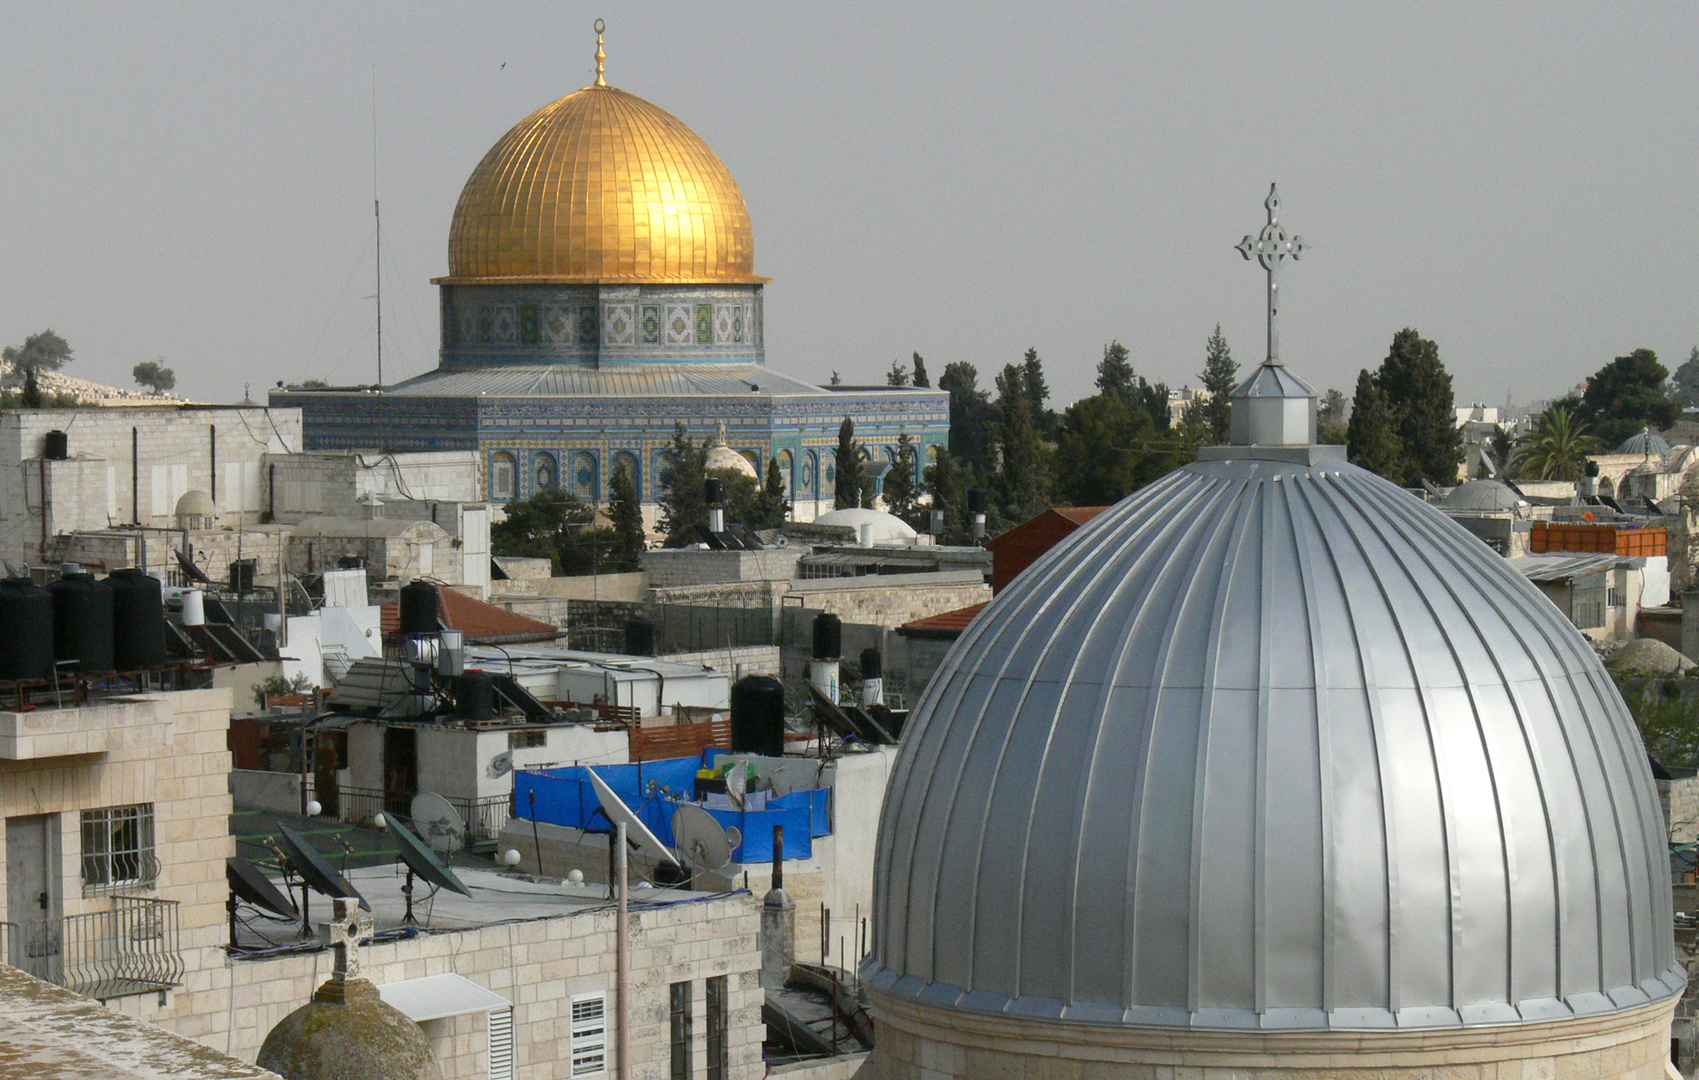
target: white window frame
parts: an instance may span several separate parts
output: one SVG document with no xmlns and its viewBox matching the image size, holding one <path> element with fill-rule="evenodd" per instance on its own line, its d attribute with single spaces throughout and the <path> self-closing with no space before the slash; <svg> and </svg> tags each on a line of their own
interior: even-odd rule
<svg viewBox="0 0 1699 1080">
<path fill-rule="evenodd" d="M 79 835 L 81 848 L 80 873 L 84 895 L 139 889 L 151 889 L 156 882 L 159 868 L 155 852 L 155 824 L 153 803 L 141 803 L 80 811 Z"/>
<path fill-rule="evenodd" d="M 569 1076 L 574 1079 L 607 1075 L 607 1021 L 607 994 L 605 990 L 572 995 L 569 1001 Z"/>
</svg>

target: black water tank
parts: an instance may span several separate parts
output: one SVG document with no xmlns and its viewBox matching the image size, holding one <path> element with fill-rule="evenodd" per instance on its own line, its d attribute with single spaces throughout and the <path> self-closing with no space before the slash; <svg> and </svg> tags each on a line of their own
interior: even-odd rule
<svg viewBox="0 0 1699 1080">
<path fill-rule="evenodd" d="M 653 621 L 643 618 L 633 618 L 624 623 L 624 654 L 634 656 L 655 656 L 655 627 Z"/>
<path fill-rule="evenodd" d="M 438 621 L 438 594 L 435 586 L 422 580 L 414 580 L 402 586 L 399 592 L 399 633 L 403 636 L 422 634 L 434 634 L 440 629 Z"/>
<path fill-rule="evenodd" d="M 750 675 L 738 680 L 731 689 L 731 749 L 736 752 L 778 757 L 783 755 L 785 728 L 784 719 L 785 707 L 783 685 L 772 676 Z"/>
<path fill-rule="evenodd" d="M 113 661 L 118 671 L 135 671 L 160 667 L 167 662 L 164 609 L 161 583 L 138 568 L 114 570 L 107 580 L 112 592 L 113 618 Z"/>
<path fill-rule="evenodd" d="M 53 613 L 53 642 L 56 662 L 76 661 L 69 670 L 85 673 L 99 673 L 113 671 L 113 590 L 105 581 L 96 581 L 91 573 L 74 573 L 65 575 L 51 586 Z"/>
<path fill-rule="evenodd" d="M 820 660 L 840 659 L 842 645 L 842 627 L 840 617 L 830 613 L 822 613 L 816 616 L 812 626 L 812 658 Z"/>
<path fill-rule="evenodd" d="M 721 503 L 723 499 L 723 482 L 720 478 L 710 477 L 705 480 L 705 487 L 704 491 L 706 502 L 711 506 Z"/>
<path fill-rule="evenodd" d="M 229 563 L 229 579 L 230 587 L 240 595 L 254 592 L 256 562 L 252 559 L 242 559 Z"/>
<path fill-rule="evenodd" d="M 492 679 L 487 673 L 475 671 L 466 673 L 458 678 L 455 685 L 456 711 L 461 719 L 476 721 L 488 721 L 494 718 L 494 689 Z"/>
<path fill-rule="evenodd" d="M 863 679 L 873 679 L 882 677 L 882 659 L 879 650 L 872 648 L 867 648 L 862 650 L 860 657 L 861 674 Z"/>
<path fill-rule="evenodd" d="M 974 487 L 967 490 L 967 508 L 970 514 L 982 514 L 988 512 L 988 499 L 987 492 L 982 488 Z"/>
<path fill-rule="evenodd" d="M 53 678 L 53 601 L 48 592 L 36 586 L 27 578 L 0 579 L 0 680 L 43 680 Z"/>
<path fill-rule="evenodd" d="M 45 433 L 43 457 L 49 460 L 66 460 L 68 456 L 68 436 L 65 431 L 54 429 Z"/>
</svg>

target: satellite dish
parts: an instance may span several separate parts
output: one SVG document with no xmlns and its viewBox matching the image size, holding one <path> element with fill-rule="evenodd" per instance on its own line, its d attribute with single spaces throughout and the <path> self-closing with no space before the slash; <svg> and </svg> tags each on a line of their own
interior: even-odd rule
<svg viewBox="0 0 1699 1080">
<path fill-rule="evenodd" d="M 704 872 L 716 872 L 730 862 L 732 853 L 741 841 L 741 831 L 734 827 L 725 829 L 706 809 L 691 803 L 680 803 L 675 810 L 672 827 L 679 851 L 692 866 Z"/>
<path fill-rule="evenodd" d="M 344 898 L 357 900 L 361 908 L 370 911 L 370 905 L 328 860 L 303 836 L 285 824 L 279 823 L 283 850 L 294 865 L 296 872 L 311 888 L 332 899 Z"/>
<path fill-rule="evenodd" d="M 249 860 L 240 856 L 233 856 L 226 859 L 227 883 L 232 893 L 241 900 L 271 913 L 281 918 L 294 919 L 299 917 L 298 909 L 291 899 L 281 891 Z"/>
<path fill-rule="evenodd" d="M 736 809 L 742 810 L 744 806 L 744 796 L 746 788 L 747 778 L 745 769 L 734 763 L 725 773 L 725 779 L 728 797 Z"/>
<path fill-rule="evenodd" d="M 446 888 L 471 898 L 472 894 L 447 865 L 438 859 L 435 853 L 398 820 L 392 816 L 387 821 L 388 832 L 398 841 L 399 854 L 407 867 L 407 878 L 403 888 L 406 907 L 403 921 L 407 924 L 415 924 L 413 913 L 413 880 L 416 875 L 435 888 Z"/>
<path fill-rule="evenodd" d="M 464 846 L 466 827 L 458 811 L 442 796 L 428 791 L 414 796 L 410 804 L 411 817 L 420 837 L 433 850 L 446 854 L 459 850 Z"/>
<path fill-rule="evenodd" d="M 615 824 L 625 823 L 629 842 L 658 862 L 676 863 L 674 856 L 642 821 L 592 769 L 587 768 L 602 809 L 609 821 Z"/>
</svg>

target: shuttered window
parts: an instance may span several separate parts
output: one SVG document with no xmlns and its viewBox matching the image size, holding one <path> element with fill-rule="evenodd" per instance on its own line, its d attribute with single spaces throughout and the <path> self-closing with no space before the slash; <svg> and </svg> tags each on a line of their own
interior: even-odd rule
<svg viewBox="0 0 1699 1080">
<path fill-rule="evenodd" d="M 670 984 L 670 1014 L 671 1080 L 691 1080 L 691 1066 L 692 1017 L 691 1010 L 691 983 L 687 981 Z"/>
<path fill-rule="evenodd" d="M 606 993 L 598 991 L 590 994 L 575 995 L 571 1000 L 571 1077 L 603 1076 L 607 1072 L 606 1051 Z"/>
<path fill-rule="evenodd" d="M 488 1015 L 489 1061 L 488 1080 L 513 1080 L 514 1073 L 513 1064 L 514 1039 L 513 1024 L 513 1012 L 511 1008 L 491 1010 Z"/>
<path fill-rule="evenodd" d="M 706 1075 L 707 1080 L 729 1080 L 728 1048 L 726 1035 L 729 1024 L 729 1006 L 727 976 L 713 976 L 706 980 L 706 1048 L 707 1052 Z"/>
</svg>

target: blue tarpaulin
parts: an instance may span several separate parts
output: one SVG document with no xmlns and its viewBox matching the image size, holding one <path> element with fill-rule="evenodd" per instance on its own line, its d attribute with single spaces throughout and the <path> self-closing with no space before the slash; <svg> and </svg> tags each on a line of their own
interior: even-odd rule
<svg viewBox="0 0 1699 1080">
<path fill-rule="evenodd" d="M 830 834 L 829 789 L 812 789 L 771 798 L 763 811 L 707 810 L 722 826 L 738 828 L 745 840 L 733 853 L 734 862 L 771 861 L 773 826 L 784 826 L 786 861 L 812 858 L 812 838 Z M 705 765 L 703 757 L 691 757 L 626 765 L 596 766 L 595 773 L 626 803 L 666 846 L 676 846 L 671 824 L 678 796 L 693 793 L 696 772 Z M 515 773 L 515 809 L 519 818 L 538 822 L 604 832 L 610 829 L 588 775 L 589 767 L 581 766 L 535 772 Z M 672 797 L 660 793 L 659 787 L 671 789 Z M 657 793 L 648 794 L 652 781 Z"/>
</svg>

